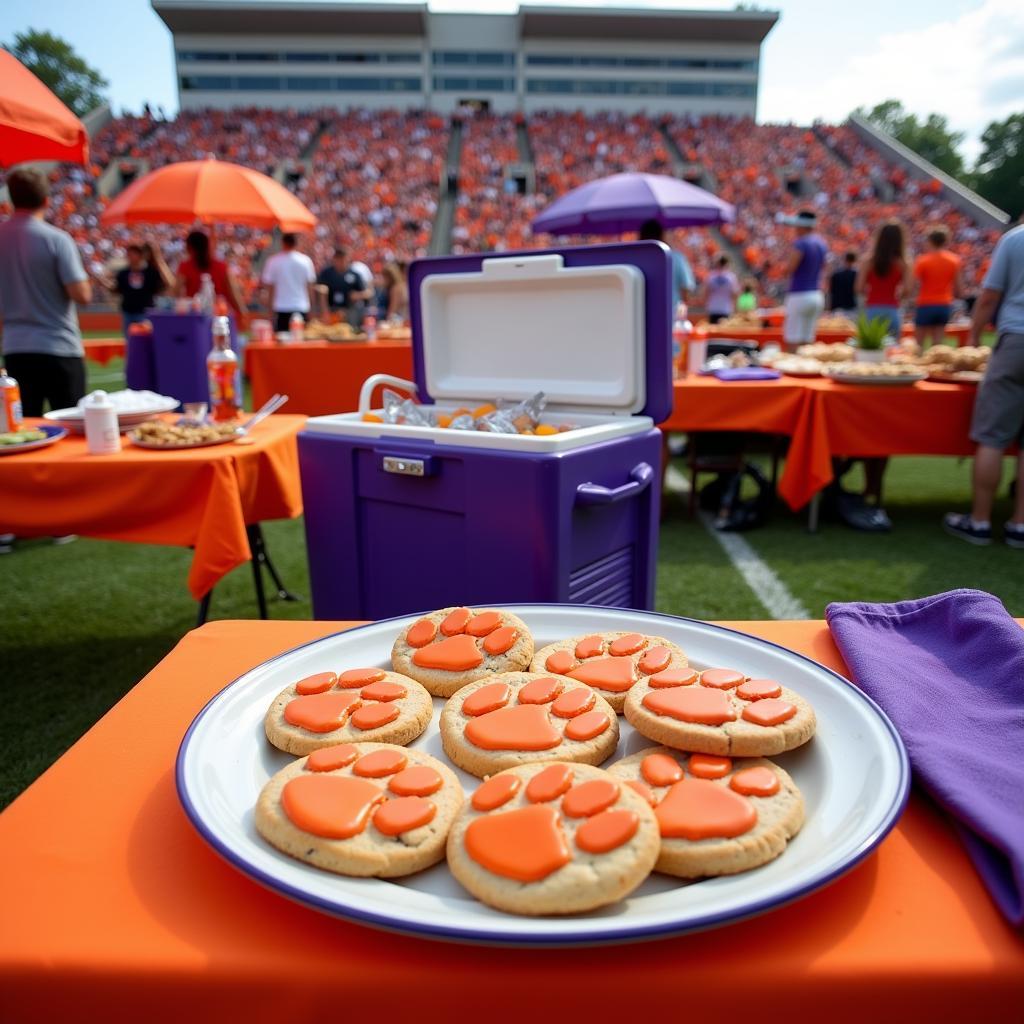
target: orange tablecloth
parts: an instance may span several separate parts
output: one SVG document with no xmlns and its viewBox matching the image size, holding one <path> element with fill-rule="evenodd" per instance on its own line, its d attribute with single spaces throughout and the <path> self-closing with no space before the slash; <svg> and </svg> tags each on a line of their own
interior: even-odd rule
<svg viewBox="0 0 1024 1024">
<path fill-rule="evenodd" d="M 254 428 L 251 444 L 230 444 L 184 451 L 152 451 L 133 447 L 124 439 L 120 454 L 90 457 L 83 437 L 70 435 L 49 448 L 0 458 L 0 532 L 24 536 L 77 534 L 104 539 L 195 547 L 187 584 L 194 597 L 201 598 L 227 572 L 251 558 L 245 524 L 299 516 L 302 511 L 296 437 L 306 417 L 277 414 Z"/>
<path fill-rule="evenodd" d="M 779 493 L 793 510 L 801 507 L 832 480 L 832 456 L 882 456 L 904 454 L 969 455 L 975 448 L 967 436 L 977 388 L 969 385 L 921 382 L 912 387 L 846 385 L 820 378 L 807 379 L 787 378 L 764 382 L 721 382 L 714 378 L 690 375 L 675 382 L 673 415 L 660 426 L 666 431 L 734 430 L 784 434 L 792 439 L 779 484 Z"/>
<path fill-rule="evenodd" d="M 115 358 L 125 358 L 126 344 L 124 338 L 113 338 L 91 339 L 82 340 L 86 359 L 102 365 L 106 365 Z"/>
<path fill-rule="evenodd" d="M 744 923 L 692 936 L 606 948 L 548 951 L 456 946 L 384 933 L 321 915 L 265 890 L 221 861 L 189 825 L 176 798 L 173 767 L 178 744 L 191 719 L 209 698 L 240 673 L 284 649 L 337 630 L 339 623 L 220 621 L 189 634 L 139 685 L 0 816 L 0 872 L 4 908 L 0 942 L 0 1016 L 20 1023 L 82 1019 L 84 1006 L 104 1019 L 163 1020 L 271 1022 L 326 1020 L 341 1013 L 346 1020 L 431 1020 L 463 1013 L 481 1021 L 606 1020 L 627 1011 L 637 1021 L 686 1020 L 719 1021 L 727 998 L 729 1019 L 792 1023 L 813 1008 L 814 1020 L 859 1023 L 866 1019 L 1004 1019 L 1024 997 L 1024 943 L 998 915 L 947 820 L 915 793 L 900 824 L 875 853 L 841 880 L 801 901 Z M 740 628 L 797 649 L 840 671 L 844 667 L 823 623 L 738 623 Z"/>
<path fill-rule="evenodd" d="M 289 395 L 288 411 L 311 415 L 319 415 L 355 411 L 358 407 L 359 392 L 365 379 L 375 373 L 386 373 L 405 379 L 412 379 L 412 350 L 410 342 L 391 341 L 330 343 L 325 341 L 311 341 L 295 344 L 251 343 L 245 349 L 245 369 L 251 383 L 253 407 L 257 408 L 276 391 Z"/>
<path fill-rule="evenodd" d="M 764 328 L 720 327 L 712 324 L 704 331 L 709 341 L 721 338 L 755 341 L 760 345 L 772 342 L 781 343 L 783 339 L 783 326 Z M 817 330 L 815 341 L 822 343 L 836 343 L 849 341 L 850 331 Z M 969 324 L 951 324 L 946 327 L 945 332 L 947 337 L 955 339 L 958 345 L 965 345 L 970 328 Z M 902 329 L 902 338 L 913 338 L 915 333 L 913 325 L 905 324 Z"/>
</svg>

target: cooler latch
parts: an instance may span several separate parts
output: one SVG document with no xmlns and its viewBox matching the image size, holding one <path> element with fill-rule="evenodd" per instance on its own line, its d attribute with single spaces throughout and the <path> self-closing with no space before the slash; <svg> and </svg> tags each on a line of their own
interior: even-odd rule
<svg viewBox="0 0 1024 1024">
<path fill-rule="evenodd" d="M 434 456 L 415 452 L 409 454 L 400 449 L 380 447 L 374 449 L 374 455 L 379 457 L 379 468 L 383 473 L 408 477 L 423 478 L 435 476 L 439 472 L 440 462 Z"/>
<path fill-rule="evenodd" d="M 387 473 L 410 476 L 421 477 L 426 476 L 425 460 L 399 457 L 395 456 L 384 456 L 382 462 L 382 469 Z"/>
</svg>

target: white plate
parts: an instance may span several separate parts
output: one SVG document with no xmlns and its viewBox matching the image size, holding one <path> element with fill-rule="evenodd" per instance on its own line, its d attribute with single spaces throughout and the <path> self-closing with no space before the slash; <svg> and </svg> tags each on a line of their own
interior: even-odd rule
<svg viewBox="0 0 1024 1024">
<path fill-rule="evenodd" d="M 168 397 L 164 402 L 142 411 L 116 411 L 121 432 L 158 415 L 176 410 L 179 404 L 176 399 Z M 60 425 L 77 434 L 84 434 L 84 410 L 78 406 L 56 410 L 52 410 L 44 414 L 44 418 Z"/>
<path fill-rule="evenodd" d="M 269 888 L 316 908 L 364 923 L 435 938 L 510 944 L 584 944 L 658 937 L 732 922 L 797 899 L 836 879 L 870 853 L 893 826 L 905 805 L 911 777 L 906 752 L 892 724 L 870 699 L 844 679 L 803 656 L 766 641 L 707 623 L 651 613 L 580 606 L 535 604 L 507 606 L 529 625 L 538 647 L 559 639 L 589 632 L 629 629 L 660 635 L 681 645 L 696 667 L 729 666 L 755 676 L 777 678 L 811 701 L 818 716 L 817 736 L 802 748 L 774 759 L 793 776 L 806 798 L 807 822 L 780 858 L 751 872 L 689 884 L 655 873 L 625 901 L 597 911 L 563 917 L 529 918 L 505 914 L 475 901 L 452 877 L 444 864 L 399 881 L 334 876 L 292 859 L 263 842 L 255 830 L 252 811 L 264 782 L 294 758 L 273 749 L 264 736 L 262 719 L 273 698 L 286 685 L 313 672 L 374 665 L 388 666 L 394 636 L 418 615 L 387 620 L 315 641 L 280 655 L 247 672 L 210 701 L 193 722 L 180 745 L 176 775 L 180 800 L 199 833 L 229 862 Z M 613 760 L 652 745 L 623 721 L 619 747 Z M 412 746 L 443 759 L 436 714 L 427 730 Z M 469 793 L 480 781 L 456 769 Z"/>
</svg>

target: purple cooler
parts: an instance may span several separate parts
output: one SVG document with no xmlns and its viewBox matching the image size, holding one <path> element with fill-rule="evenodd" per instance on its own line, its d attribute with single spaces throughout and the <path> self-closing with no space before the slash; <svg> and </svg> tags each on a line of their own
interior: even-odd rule
<svg viewBox="0 0 1024 1024">
<path fill-rule="evenodd" d="M 212 316 L 199 313 L 178 313 L 154 310 L 147 315 L 153 326 L 152 345 L 155 385 L 152 389 L 163 395 L 175 398 L 181 403 L 209 402 L 206 360 L 212 345 Z M 236 319 L 230 317 L 232 348 L 238 351 Z"/>
<path fill-rule="evenodd" d="M 541 422 L 575 428 L 548 436 L 487 433 L 364 421 L 376 379 L 368 380 L 358 412 L 310 418 L 298 441 L 314 614 L 319 619 L 378 619 L 448 605 L 511 602 L 568 602 L 650 609 L 653 605 L 660 497 L 661 436 L 655 425 L 670 415 L 672 401 L 670 267 L 668 249 L 654 241 L 496 255 L 478 255 L 416 260 L 409 269 L 415 381 L 405 386 L 440 413 L 499 399 L 517 402 L 542 389 L 548 400 Z"/>
<path fill-rule="evenodd" d="M 157 383 L 152 329 L 141 331 L 129 331 L 126 336 L 125 378 L 127 387 L 133 390 L 157 391 Z"/>
</svg>

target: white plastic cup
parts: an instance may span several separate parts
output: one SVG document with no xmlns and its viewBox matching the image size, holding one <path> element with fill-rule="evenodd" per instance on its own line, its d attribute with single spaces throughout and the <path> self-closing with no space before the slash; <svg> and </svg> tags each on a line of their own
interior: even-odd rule
<svg viewBox="0 0 1024 1024">
<path fill-rule="evenodd" d="M 92 455 L 102 455 L 115 454 L 121 450 L 118 417 L 114 406 L 105 390 L 97 390 L 90 394 L 83 404 L 84 425 L 88 453 Z"/>
<path fill-rule="evenodd" d="M 691 337 L 687 345 L 687 374 L 698 374 L 702 368 L 707 356 L 708 343 L 706 339 L 696 339 Z"/>
</svg>

